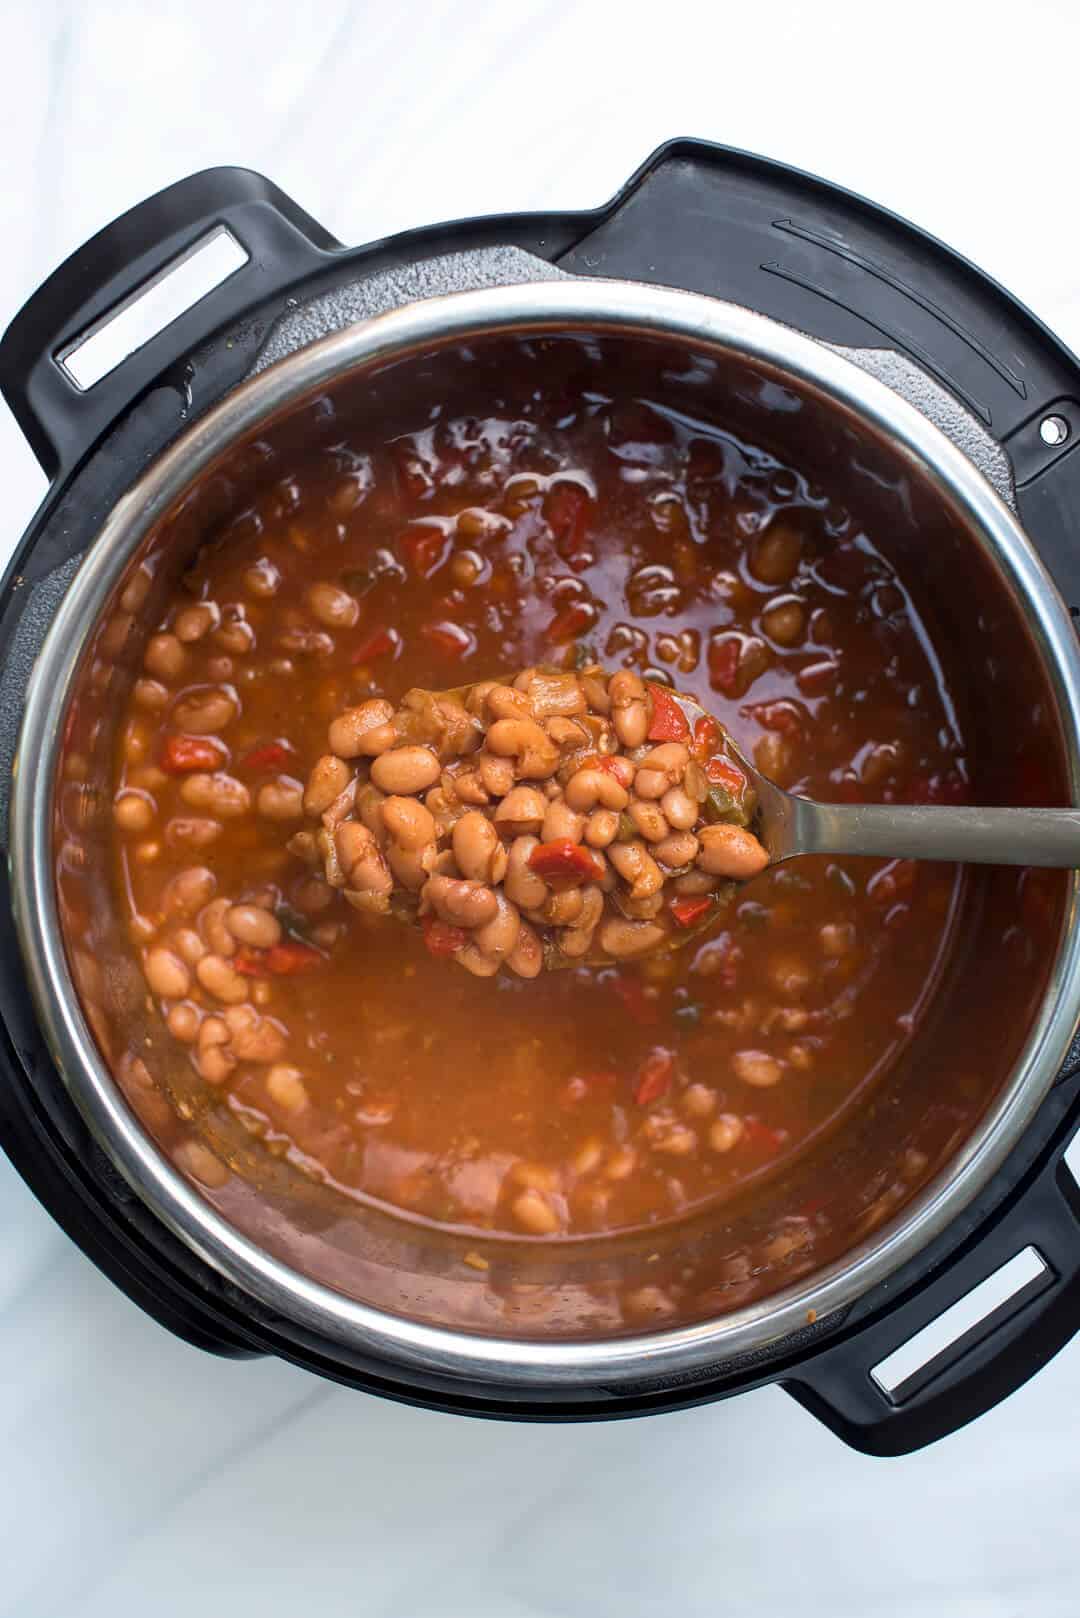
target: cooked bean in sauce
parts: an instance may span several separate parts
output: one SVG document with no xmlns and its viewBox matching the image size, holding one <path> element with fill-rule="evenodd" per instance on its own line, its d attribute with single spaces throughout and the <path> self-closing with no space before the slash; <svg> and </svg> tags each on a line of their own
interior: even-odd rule
<svg viewBox="0 0 1080 1618">
<path fill-rule="evenodd" d="M 961 801 L 966 791 L 963 740 L 924 626 L 900 579 L 856 518 L 763 450 L 649 405 L 567 393 L 478 419 L 435 414 L 413 433 L 381 445 L 345 444 L 300 466 L 206 543 L 148 643 L 121 737 L 112 799 L 116 870 L 148 991 L 197 1074 L 272 1153 L 344 1193 L 453 1228 L 547 1239 L 651 1225 L 729 1196 L 788 1161 L 858 1104 L 912 1034 L 948 946 L 959 878 L 953 868 L 891 861 L 804 859 L 718 890 L 724 852 L 703 859 L 697 801 L 659 762 L 631 803 L 580 779 L 553 812 L 541 778 L 520 775 L 512 749 L 483 748 L 454 806 L 446 882 L 504 892 L 569 935 L 582 924 L 583 887 L 547 887 L 532 853 L 558 841 L 590 853 L 635 847 L 678 879 L 687 917 L 712 907 L 707 929 L 682 949 L 548 971 L 497 969 L 518 943 L 498 906 L 481 918 L 457 890 L 424 929 L 348 903 L 329 855 L 304 843 L 358 778 L 390 803 L 399 885 L 419 880 L 433 821 L 457 789 L 429 748 L 385 748 L 386 726 L 411 690 L 468 687 L 532 667 L 619 681 L 622 749 L 652 746 L 640 688 L 686 690 L 782 785 L 833 801 Z M 482 927 L 497 971 L 475 976 L 446 959 L 461 927 Z M 373 894 L 383 882 L 360 815 L 338 849 Z M 648 925 L 632 913 L 604 925 Z"/>
</svg>

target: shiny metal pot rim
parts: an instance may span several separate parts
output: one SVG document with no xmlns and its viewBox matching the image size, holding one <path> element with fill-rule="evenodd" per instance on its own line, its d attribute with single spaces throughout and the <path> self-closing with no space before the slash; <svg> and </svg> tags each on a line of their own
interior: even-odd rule
<svg viewBox="0 0 1080 1618">
<path fill-rule="evenodd" d="M 642 1377 L 686 1376 L 763 1349 L 855 1301 L 937 1237 L 989 1181 L 1029 1124 L 1062 1065 L 1080 1015 L 1080 929 L 1065 925 L 1044 999 L 1008 1085 L 946 1169 L 888 1225 L 835 1262 L 764 1300 L 711 1321 L 671 1329 L 583 1342 L 516 1340 L 421 1324 L 347 1298 L 275 1259 L 222 1218 L 164 1157 L 130 1112 L 89 1032 L 66 961 L 52 872 L 53 789 L 65 711 L 87 640 L 145 534 L 228 446 L 267 418 L 358 369 L 477 336 L 545 331 L 613 333 L 684 342 L 697 351 L 759 362 L 808 387 L 878 432 L 949 505 L 988 554 L 1004 587 L 1022 601 L 1058 706 L 1074 802 L 1080 785 L 1080 657 L 1072 624 L 1057 591 L 1014 517 L 972 462 L 926 417 L 881 382 L 822 344 L 750 311 L 697 294 L 626 282 L 569 279 L 460 292 L 415 303 L 342 330 L 285 358 L 230 393 L 175 441 L 115 505 L 56 614 L 29 683 L 12 795 L 11 864 L 15 919 L 38 1015 L 61 1076 L 95 1139 L 132 1187 L 165 1225 L 242 1291 L 291 1321 L 364 1355 L 420 1371 L 526 1389 L 612 1387 Z M 1069 911 L 1075 910 L 1078 878 L 1073 878 Z"/>
</svg>

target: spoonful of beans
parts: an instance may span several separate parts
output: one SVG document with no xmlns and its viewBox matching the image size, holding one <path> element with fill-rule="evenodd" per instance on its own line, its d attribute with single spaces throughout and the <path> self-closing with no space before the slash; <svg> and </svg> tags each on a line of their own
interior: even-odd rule
<svg viewBox="0 0 1080 1618">
<path fill-rule="evenodd" d="M 476 976 L 494 976 L 503 967 L 526 979 L 552 968 L 623 960 L 679 947 L 707 927 L 736 885 L 774 863 L 810 852 L 1064 867 L 1080 863 L 1080 810 L 823 804 L 788 793 L 763 776 L 739 751 L 720 723 L 691 698 L 625 669 L 612 674 L 592 665 L 576 673 L 533 666 L 504 681 L 489 680 L 445 691 L 411 690 L 398 707 L 375 697 L 341 713 L 329 726 L 329 751 L 316 761 L 306 785 L 303 805 L 310 825 L 290 838 L 289 851 L 321 871 L 355 909 L 420 924 L 431 953 L 452 958 Z"/>
</svg>

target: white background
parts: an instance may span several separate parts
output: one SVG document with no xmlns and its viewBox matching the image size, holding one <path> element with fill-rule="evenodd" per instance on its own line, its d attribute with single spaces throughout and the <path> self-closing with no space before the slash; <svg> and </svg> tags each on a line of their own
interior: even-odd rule
<svg viewBox="0 0 1080 1618">
<path fill-rule="evenodd" d="M 856 1457 L 775 1389 L 693 1413 L 609 1426 L 546 1428 L 473 1423 L 371 1401 L 276 1363 L 223 1364 L 177 1343 L 128 1304 L 74 1250 L 0 1159 L 0 1618 L 188 1618 L 201 1612 L 379 1618 L 708 1618 L 826 1613 L 842 1618 L 1073 1618 L 1080 1607 L 1076 1411 L 1080 1396 L 1080 1347 L 1072 1347 L 1002 1408 L 936 1449 L 896 1463 Z M 436 219 L 503 210 L 592 206 L 609 196 L 657 143 L 693 133 L 773 155 L 870 195 L 944 237 L 1012 288 L 1080 350 L 1080 270 L 1075 203 L 1080 8 L 1074 0 L 951 0 L 608 4 L 556 0 L 239 3 L 235 0 L 0 0 L 1 325 L 67 253 L 119 212 L 178 177 L 219 162 L 263 170 L 346 243 Z M 4 548 L 28 521 L 44 483 L 6 411 L 0 424 Z"/>
</svg>

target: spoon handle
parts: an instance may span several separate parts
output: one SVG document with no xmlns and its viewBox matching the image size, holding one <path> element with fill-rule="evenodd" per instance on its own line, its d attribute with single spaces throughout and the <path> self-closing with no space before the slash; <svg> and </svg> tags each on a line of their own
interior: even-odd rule
<svg viewBox="0 0 1080 1618">
<path fill-rule="evenodd" d="M 1080 867 L 1080 808 L 1043 808 L 865 805 L 829 805 L 794 797 L 773 858 L 781 859 L 810 852 L 1060 868 Z"/>
</svg>

